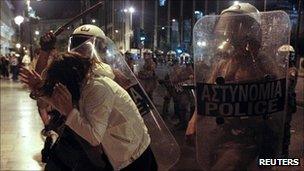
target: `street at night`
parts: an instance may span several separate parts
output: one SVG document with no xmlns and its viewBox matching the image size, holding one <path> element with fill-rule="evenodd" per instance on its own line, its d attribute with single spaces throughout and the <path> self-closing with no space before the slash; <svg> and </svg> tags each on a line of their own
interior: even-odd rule
<svg viewBox="0 0 304 171">
<path fill-rule="evenodd" d="M 41 130 L 43 126 L 38 113 L 36 109 L 36 105 L 35 101 L 31 100 L 28 95 L 28 91 L 19 83 L 13 83 L 15 82 L 1 80 L 1 170 L 41 170 L 43 167 L 40 157 L 40 152 L 43 147 L 43 142 L 41 138 L 39 130 Z M 181 148 L 181 156 L 179 161 L 173 168 L 172 170 L 177 170 L 181 171 L 186 170 L 201 170 L 195 159 L 195 147 L 185 144 L 185 131 L 181 130 L 175 131 L 171 121 L 166 120 L 170 128 L 173 132 Z M 304 119 L 303 110 L 303 106 L 298 106 L 298 112 L 294 115 L 292 124 L 291 153 L 292 156 L 301 156 L 304 149 L 303 144 L 304 124 L 302 124 Z M 164 88 L 158 87 L 154 95 L 157 109 L 161 111 L 162 102 L 163 100 Z M 303 91 L 304 78 L 302 77 L 298 79 L 297 92 Z M 303 102 L 304 98 L 303 93 L 299 93 L 298 102 Z M 161 66 L 157 72 L 161 72 Z M 170 114 L 172 115 L 172 105 Z"/>
<path fill-rule="evenodd" d="M 106 171 L 116 170 L 129 171 L 173 171 L 272 170 L 304 170 L 304 14 L 304 0 L 260 0 L 227 1 L 217 0 L 151 0 L 147 1 L 135 0 L 1 0 L 0 104 L 0 146 L 1 170 L 35 170 L 58 171 L 72 170 L 79 171 L 87 170 Z"/>
</svg>

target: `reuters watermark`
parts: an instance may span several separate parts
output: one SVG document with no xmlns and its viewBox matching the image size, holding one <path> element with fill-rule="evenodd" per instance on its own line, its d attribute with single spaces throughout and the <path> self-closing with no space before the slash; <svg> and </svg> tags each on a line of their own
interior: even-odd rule
<svg viewBox="0 0 304 171">
<path fill-rule="evenodd" d="M 285 159 L 258 159 L 258 166 L 300 166 L 300 159 L 298 158 L 289 158 Z"/>
</svg>

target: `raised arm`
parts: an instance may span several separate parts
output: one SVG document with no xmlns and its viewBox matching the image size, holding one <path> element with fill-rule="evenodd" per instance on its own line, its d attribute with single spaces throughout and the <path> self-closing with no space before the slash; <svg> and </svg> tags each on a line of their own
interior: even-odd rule
<svg viewBox="0 0 304 171">
<path fill-rule="evenodd" d="M 55 35 L 51 32 L 48 32 L 40 38 L 40 44 L 41 48 L 37 62 L 35 69 L 36 73 L 37 72 L 40 76 L 42 72 L 47 66 L 48 60 L 51 52 L 55 47 L 56 39 Z"/>
</svg>

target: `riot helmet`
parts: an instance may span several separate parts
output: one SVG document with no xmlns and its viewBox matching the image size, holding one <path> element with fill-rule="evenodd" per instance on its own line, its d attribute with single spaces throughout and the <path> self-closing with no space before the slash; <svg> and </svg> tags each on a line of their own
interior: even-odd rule
<svg viewBox="0 0 304 171">
<path fill-rule="evenodd" d="M 143 55 L 144 59 L 151 58 L 152 59 L 153 52 L 149 49 L 145 49 L 143 52 Z"/>
<path fill-rule="evenodd" d="M 94 51 L 98 50 L 102 50 L 99 48 L 103 48 L 105 43 L 106 37 L 103 31 L 98 27 L 94 25 L 89 24 L 85 24 L 75 29 L 71 35 L 69 39 L 68 46 L 68 51 L 71 51 L 77 49 L 77 52 L 83 55 L 84 58 L 92 58 L 94 55 Z"/>
<path fill-rule="evenodd" d="M 129 61 L 129 60 L 133 60 L 132 55 L 132 54 L 129 50 L 127 51 L 126 51 L 124 55 L 126 60 Z"/>
<path fill-rule="evenodd" d="M 191 63 L 191 57 L 189 53 L 184 52 L 184 53 L 181 54 L 180 57 L 181 64 L 186 64 L 186 65 Z"/>
<path fill-rule="evenodd" d="M 176 60 L 177 56 L 176 58 L 176 52 L 172 50 L 171 50 L 167 52 L 166 56 L 166 60 L 169 64 L 170 65 L 174 63 L 174 62 L 178 62 L 177 58 Z"/>
<path fill-rule="evenodd" d="M 278 56 L 282 56 L 286 57 L 282 59 L 289 59 L 289 67 L 291 67 L 295 66 L 296 62 L 295 52 L 294 48 L 290 45 L 288 44 L 287 44 L 280 46 L 278 49 L 278 51 L 276 55 Z"/>
<path fill-rule="evenodd" d="M 212 38 L 218 41 L 217 46 L 218 50 L 230 53 L 236 50 L 241 50 L 242 52 L 247 51 L 256 51 L 260 48 L 262 39 L 261 26 L 260 28 L 261 21 L 260 17 L 259 12 L 254 6 L 248 3 L 239 3 L 232 6 L 222 11 L 215 25 L 213 31 L 216 38 Z"/>
</svg>

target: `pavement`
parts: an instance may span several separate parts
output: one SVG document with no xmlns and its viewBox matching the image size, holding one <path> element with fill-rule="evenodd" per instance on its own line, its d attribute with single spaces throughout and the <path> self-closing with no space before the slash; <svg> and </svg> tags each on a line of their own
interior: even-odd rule
<svg viewBox="0 0 304 171">
<path fill-rule="evenodd" d="M 1 87 L 0 91 L 1 97 L 1 137 L 1 166 L 0 170 L 43 170 L 43 165 L 40 161 L 40 151 L 43 146 L 43 142 L 40 136 L 40 130 L 44 127 L 37 111 L 35 102 L 29 98 L 29 92 L 23 88 L 21 84 L 6 80 L 1 80 Z M 171 104 L 169 115 L 164 119 L 172 133 L 175 137 L 180 146 L 181 152 L 181 156 L 178 162 L 173 166 L 171 170 L 178 171 L 196 171 L 201 169 L 196 160 L 195 147 L 187 145 L 184 137 L 185 133 L 185 129 L 177 129 L 173 126 L 176 121 L 173 117 L 173 104 Z M 304 115 L 303 106 L 298 106 L 297 113 L 293 116 L 291 132 L 291 142 L 290 149 L 291 157 L 303 157 L 304 146 L 303 148 L 304 136 Z M 154 97 L 155 105 L 160 112 L 162 110 L 163 97 L 165 93 L 165 88 L 159 85 L 153 95 Z M 299 78 L 297 86 L 297 98 L 298 102 L 304 102 L 303 91 L 303 86 L 304 78 Z M 165 66 L 157 67 L 157 73 L 162 77 L 167 69 Z"/>
<path fill-rule="evenodd" d="M 0 170 L 42 170 L 44 165 L 40 162 L 40 151 L 43 147 L 43 142 L 40 136 L 40 131 L 43 127 L 37 110 L 35 101 L 29 98 L 29 93 L 24 89 L 20 83 L 13 82 L 8 80 L 1 79 L 1 87 L 0 91 L 1 97 L 1 118 L 0 116 L 1 124 L 0 123 L 1 131 L 1 137 L 0 135 L 1 143 L 1 166 Z"/>
<path fill-rule="evenodd" d="M 196 171 L 200 170 L 200 168 L 196 161 L 196 157 L 195 146 L 190 146 L 186 144 L 185 139 L 185 129 L 177 129 L 174 125 L 177 121 L 178 120 L 174 119 L 173 109 L 173 102 L 171 102 L 169 110 L 169 115 L 163 118 L 166 124 L 175 138 L 178 143 L 179 144 L 181 153 L 178 162 L 173 166 L 171 170 L 178 171 Z M 163 98 L 165 94 L 165 88 L 161 86 L 158 86 L 154 93 L 153 97 L 154 99 L 155 105 L 158 111 L 161 112 L 162 110 Z"/>
</svg>

